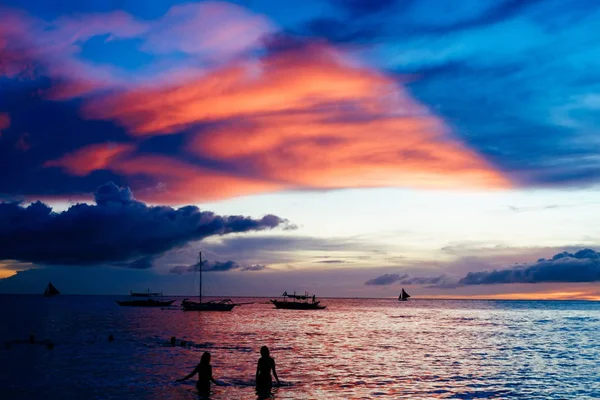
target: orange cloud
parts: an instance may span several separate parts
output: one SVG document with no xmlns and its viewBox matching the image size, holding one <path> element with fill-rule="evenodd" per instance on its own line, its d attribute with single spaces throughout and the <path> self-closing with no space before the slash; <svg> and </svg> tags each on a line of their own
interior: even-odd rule
<svg viewBox="0 0 600 400">
<path fill-rule="evenodd" d="M 193 154 L 241 166 L 260 180 L 268 182 L 283 182 L 286 186 L 327 188 L 393 186 L 440 188 L 471 187 L 506 187 L 510 183 L 479 156 L 453 137 L 441 120 L 415 101 L 392 79 L 371 69 L 356 66 L 331 47 L 322 45 L 270 55 L 258 64 L 239 64 L 218 70 L 185 84 L 139 89 L 92 100 L 84 109 L 88 117 L 117 120 L 133 134 L 141 136 L 173 134 L 205 124 L 185 150 Z"/>
<path fill-rule="evenodd" d="M 282 185 L 256 179 L 240 177 L 192 165 L 169 157 L 159 156 L 137 156 L 114 163 L 109 167 L 112 171 L 130 176 L 150 176 L 159 182 L 154 188 L 136 191 L 136 198 L 146 201 L 164 204 L 179 205 L 201 200 L 218 200 L 243 195 L 263 193 L 284 189 Z"/>
<path fill-rule="evenodd" d="M 134 145 L 114 143 L 106 143 L 90 145 L 80 149 L 73 153 L 68 154 L 57 160 L 50 160 L 45 163 L 43 167 L 60 167 L 64 169 L 70 174 L 78 176 L 84 176 L 96 170 L 106 169 L 111 163 L 116 161 L 121 156 L 134 150 Z"/>
<path fill-rule="evenodd" d="M 266 178 L 300 186 L 326 188 L 394 186 L 403 186 L 437 188 L 450 188 L 463 186 L 482 187 L 507 186 L 506 180 L 475 154 L 456 141 L 442 139 L 435 129 L 442 128 L 435 118 L 392 117 L 383 120 L 345 121 L 335 113 L 318 115 L 304 114 L 270 117 L 260 117 L 253 119 L 252 126 L 240 127 L 225 127 L 197 137 L 190 146 L 191 151 L 218 159 L 241 160 Z"/>
</svg>

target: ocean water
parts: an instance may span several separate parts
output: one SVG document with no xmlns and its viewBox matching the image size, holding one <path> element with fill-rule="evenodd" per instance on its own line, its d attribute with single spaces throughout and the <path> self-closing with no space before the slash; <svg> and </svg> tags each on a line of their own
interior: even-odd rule
<svg viewBox="0 0 600 400">
<path fill-rule="evenodd" d="M 273 390 L 275 399 L 443 399 L 499 398 L 504 399 L 575 399 L 600 398 L 600 303 L 568 301 L 494 301 L 414 300 L 402 303 L 392 299 L 321 299 L 328 309 L 320 311 L 276 310 L 263 299 L 234 299 L 238 302 L 256 302 L 238 307 L 228 313 L 187 313 L 177 310 L 118 307 L 111 296 L 58 296 L 54 297 L 2 295 L 0 301 L 0 399 L 196 399 L 194 380 L 178 383 L 173 382 L 192 371 L 204 351 L 211 351 L 214 377 L 225 385 L 213 388 L 212 399 L 254 399 L 253 379 L 261 345 L 269 345 L 283 386 Z M 49 339 L 55 344 L 52 350 L 41 344 L 16 343 L 11 341 L 25 340 L 33 333 L 38 341 Z M 168 342 L 171 336 L 191 341 L 191 345 L 172 347 Z M 107 341 L 111 333 L 115 341 Z"/>
</svg>

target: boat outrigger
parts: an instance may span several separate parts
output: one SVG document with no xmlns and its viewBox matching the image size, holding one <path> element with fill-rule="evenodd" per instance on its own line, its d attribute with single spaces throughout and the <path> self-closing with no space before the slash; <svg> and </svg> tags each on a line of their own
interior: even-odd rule
<svg viewBox="0 0 600 400">
<path fill-rule="evenodd" d="M 163 300 L 163 293 L 151 293 L 149 288 L 147 292 L 134 292 L 130 291 L 130 296 L 135 298 L 135 296 L 142 299 L 127 300 L 123 301 L 115 301 L 120 306 L 150 307 L 168 307 L 176 301 L 174 300 Z M 160 300 L 153 298 L 160 296 Z"/>
<path fill-rule="evenodd" d="M 309 296 L 311 295 L 307 292 L 302 295 L 295 295 L 297 293 L 289 294 L 285 291 L 282 295 L 284 300 L 275 300 L 271 299 L 270 302 L 274 304 L 277 309 L 311 310 L 324 309 L 327 307 L 321 304 L 320 306 L 320 301 L 316 301 L 316 295 Z M 288 301 L 288 299 L 292 299 L 292 301 Z"/>
<path fill-rule="evenodd" d="M 49 297 L 60 294 L 60 293 L 56 287 L 50 282 L 49 282 L 44 292 L 44 296 Z"/>
<path fill-rule="evenodd" d="M 203 253 L 199 252 L 199 258 L 198 267 L 200 279 L 199 280 L 199 302 L 189 301 L 188 299 L 184 299 L 181 304 L 184 311 L 231 311 L 237 304 L 233 303 L 230 299 L 225 299 L 220 301 L 216 301 L 202 302 L 202 254 Z"/>
<path fill-rule="evenodd" d="M 400 301 L 407 301 L 411 296 L 402 288 L 401 292 L 398 299 Z"/>
</svg>

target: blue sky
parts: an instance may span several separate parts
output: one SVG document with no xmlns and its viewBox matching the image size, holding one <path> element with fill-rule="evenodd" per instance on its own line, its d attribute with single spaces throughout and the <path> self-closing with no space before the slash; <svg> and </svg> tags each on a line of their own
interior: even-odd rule
<svg viewBox="0 0 600 400">
<path fill-rule="evenodd" d="M 94 215 L 108 211 L 94 203 L 94 193 L 108 182 L 130 190 L 137 201 L 121 203 L 124 221 L 142 204 L 177 208 L 191 204 L 219 215 L 249 216 L 256 221 L 271 213 L 291 224 L 240 232 L 215 233 L 202 239 L 189 235 L 158 252 L 139 249 L 108 261 L 97 259 L 82 270 L 69 253 L 59 260 L 30 257 L 3 251 L 1 291 L 35 291 L 51 276 L 58 286 L 62 276 L 106 269 L 124 282 L 98 291 L 117 292 L 140 279 L 182 293 L 187 277 L 169 272 L 173 267 L 192 264 L 196 250 L 203 247 L 214 261 L 233 261 L 241 266 L 264 265 L 262 271 L 211 272 L 224 294 L 276 294 L 286 289 L 290 274 L 298 274 L 299 285 L 336 295 L 392 296 L 399 291 L 399 281 L 384 285 L 365 285 L 366 281 L 389 273 L 422 278 L 444 276 L 445 285 L 411 284 L 411 292 L 425 296 L 522 296 L 595 298 L 598 294 L 591 283 L 599 279 L 597 260 L 586 252 L 583 265 L 576 250 L 598 248 L 598 178 L 600 166 L 597 113 L 600 106 L 598 29 L 599 5 L 591 1 L 463 1 L 451 4 L 437 0 L 405 1 L 310 1 L 295 5 L 272 1 L 206 2 L 48 2 L 7 0 L 0 11 L 0 195 L 4 202 L 21 201 L 21 209 L 6 210 L 0 249 L 19 231 L 14 215 L 35 215 L 23 207 L 40 199 L 65 218 L 75 218 L 69 207 L 78 202 L 90 203 Z M 471 285 L 456 285 L 469 272 L 535 267 L 571 273 L 560 264 L 535 262 L 568 251 L 573 277 L 583 267 L 591 273 L 586 278 L 512 282 Z M 151 255 L 147 269 L 132 271 L 122 266 Z"/>
</svg>

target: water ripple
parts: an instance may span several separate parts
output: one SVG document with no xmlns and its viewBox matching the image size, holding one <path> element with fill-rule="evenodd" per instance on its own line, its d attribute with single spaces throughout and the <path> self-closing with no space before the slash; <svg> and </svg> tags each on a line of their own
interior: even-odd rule
<svg viewBox="0 0 600 400">
<path fill-rule="evenodd" d="M 154 309 L 119 308 L 109 296 L 61 296 L 51 299 L 35 296 L 0 296 L 0 318 L 5 323 L 0 335 L 2 343 L 10 342 L 0 350 L 0 390 L 2 398 L 45 399 L 196 399 L 193 382 L 179 384 L 173 382 L 192 370 L 204 350 L 213 353 L 214 376 L 225 385 L 214 388 L 213 399 L 254 398 L 253 379 L 260 346 L 268 344 L 276 360 L 278 372 L 285 386 L 274 390 L 276 399 L 367 399 L 371 398 L 416 399 L 474 399 L 478 398 L 573 399 L 600 397 L 600 304 L 591 302 L 479 301 L 413 301 L 337 299 L 323 300 L 330 307 L 320 312 L 292 312 L 272 309 L 268 304 L 243 305 L 230 313 L 187 313 Z M 16 339 L 26 340 L 32 332 L 39 339 L 50 339 L 56 346 L 50 350 L 44 346 L 12 342 Z M 187 343 L 171 347 L 171 335 Z M 110 333 L 116 338 L 112 343 L 106 339 Z"/>
</svg>

